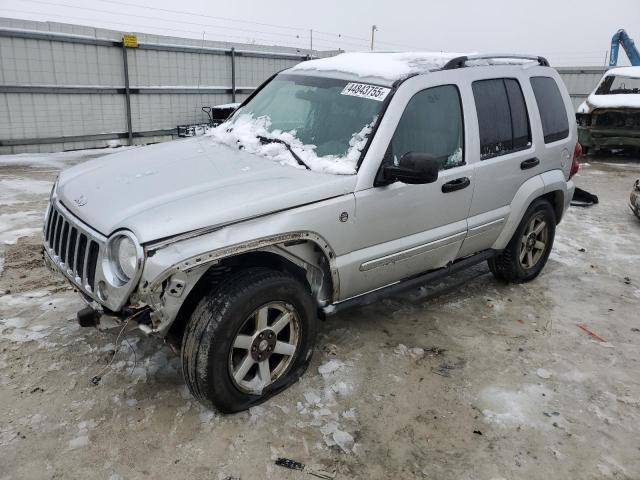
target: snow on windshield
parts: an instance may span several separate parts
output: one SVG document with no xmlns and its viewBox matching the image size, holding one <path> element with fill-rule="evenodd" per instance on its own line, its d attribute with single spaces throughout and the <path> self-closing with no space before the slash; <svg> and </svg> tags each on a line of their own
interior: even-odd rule
<svg viewBox="0 0 640 480">
<path fill-rule="evenodd" d="M 376 120 L 375 118 L 358 132 L 352 135 L 347 152 L 342 156 L 333 155 L 319 156 L 315 153 L 316 145 L 304 145 L 296 136 L 295 130 L 287 132 L 280 130 L 270 130 L 271 120 L 266 116 L 255 118 L 250 114 L 240 114 L 231 121 L 225 122 L 207 133 L 215 142 L 234 148 L 241 148 L 247 152 L 261 156 L 284 165 L 305 169 L 296 160 L 286 146 L 280 143 L 269 143 L 263 144 L 258 137 L 262 137 L 283 141 L 290 145 L 292 149 L 311 170 L 322 173 L 340 174 L 347 175 L 356 173 L 358 160 Z"/>
</svg>

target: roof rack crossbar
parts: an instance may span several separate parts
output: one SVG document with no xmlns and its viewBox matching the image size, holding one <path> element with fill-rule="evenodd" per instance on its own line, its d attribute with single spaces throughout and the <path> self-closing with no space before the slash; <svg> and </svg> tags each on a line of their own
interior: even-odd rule
<svg viewBox="0 0 640 480">
<path fill-rule="evenodd" d="M 504 59 L 516 59 L 537 61 L 540 66 L 549 66 L 549 63 L 547 59 L 541 56 L 517 54 L 480 54 L 478 55 L 467 55 L 454 58 L 447 62 L 442 68 L 442 70 L 461 68 L 466 67 L 466 62 L 475 60 Z"/>
</svg>

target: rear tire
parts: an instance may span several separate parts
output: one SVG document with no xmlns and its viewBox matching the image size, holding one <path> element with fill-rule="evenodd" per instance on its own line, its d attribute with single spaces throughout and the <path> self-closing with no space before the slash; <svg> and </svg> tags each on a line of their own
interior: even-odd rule
<svg viewBox="0 0 640 480">
<path fill-rule="evenodd" d="M 537 277 L 546 263 L 552 248 L 555 235 L 556 219 L 555 211 L 550 203 L 544 199 L 537 199 L 529 207 L 510 241 L 505 249 L 498 255 L 488 261 L 489 268 L 495 278 L 503 282 L 522 283 L 530 281 Z"/>
<path fill-rule="evenodd" d="M 191 393 L 204 405 L 216 408 L 225 414 L 245 410 L 266 400 L 299 379 L 306 369 L 311 358 L 317 330 L 316 307 L 308 288 L 296 279 L 285 273 L 257 266 L 230 274 L 217 289 L 205 295 L 195 309 L 185 329 L 182 346 L 182 365 L 185 381 Z"/>
</svg>

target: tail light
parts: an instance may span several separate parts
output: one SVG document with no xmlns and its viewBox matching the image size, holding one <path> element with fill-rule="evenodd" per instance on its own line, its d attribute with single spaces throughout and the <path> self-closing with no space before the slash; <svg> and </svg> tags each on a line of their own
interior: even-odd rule
<svg viewBox="0 0 640 480">
<path fill-rule="evenodd" d="M 576 143 L 574 150 L 574 153 L 571 167 L 569 175 L 569 179 L 571 179 L 579 170 L 579 159 L 582 155 L 582 147 L 580 143 Z"/>
</svg>

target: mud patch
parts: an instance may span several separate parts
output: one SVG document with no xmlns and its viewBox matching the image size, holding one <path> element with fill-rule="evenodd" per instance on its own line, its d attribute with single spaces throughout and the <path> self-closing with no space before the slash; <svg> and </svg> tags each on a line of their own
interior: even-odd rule
<svg viewBox="0 0 640 480">
<path fill-rule="evenodd" d="M 11 293 L 20 293 L 47 288 L 52 291 L 58 291 L 72 288 L 67 283 L 52 274 L 47 268 L 44 263 L 41 250 L 42 244 L 38 236 L 19 238 L 16 244 L 6 246 L 5 250 L 3 270 L 0 274 L 0 291 Z"/>
</svg>

